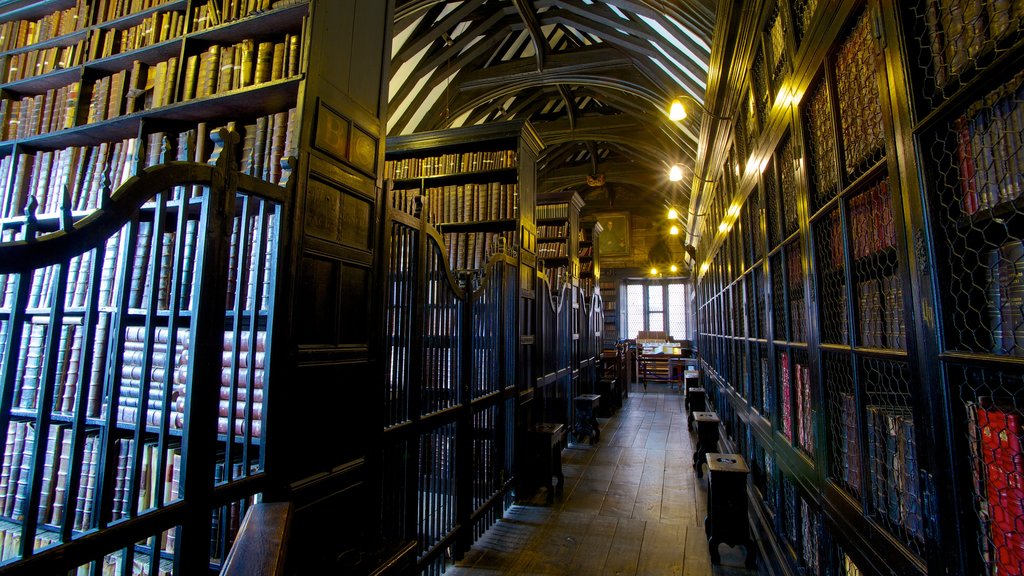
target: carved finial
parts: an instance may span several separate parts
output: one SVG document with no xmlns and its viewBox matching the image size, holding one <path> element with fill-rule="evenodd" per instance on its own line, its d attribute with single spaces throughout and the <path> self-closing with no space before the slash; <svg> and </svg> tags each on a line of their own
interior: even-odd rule
<svg viewBox="0 0 1024 576">
<path fill-rule="evenodd" d="M 286 188 L 290 183 L 293 172 L 297 165 L 297 158 L 294 156 L 286 156 L 281 159 L 281 164 L 282 170 L 279 185 Z"/>
<path fill-rule="evenodd" d="M 63 188 L 63 195 L 61 209 L 61 230 L 68 231 L 73 228 L 72 209 L 72 198 L 70 188 L 65 184 Z"/>
<path fill-rule="evenodd" d="M 132 175 L 138 175 L 144 167 L 145 158 L 143 154 L 143 139 L 137 138 L 134 142 L 131 159 Z"/>
<path fill-rule="evenodd" d="M 163 164 L 168 162 L 172 157 L 172 148 L 170 140 L 165 133 L 161 140 L 161 144 L 160 163 Z"/>
<path fill-rule="evenodd" d="M 424 201 L 425 197 L 421 195 L 417 195 L 413 198 L 412 211 L 412 215 L 417 218 L 420 218 L 423 210 Z"/>
<path fill-rule="evenodd" d="M 25 241 L 35 241 L 36 231 L 38 225 L 36 212 L 39 206 L 39 202 L 35 196 L 29 196 L 27 200 L 24 213 L 25 215 Z"/>
<path fill-rule="evenodd" d="M 214 143 L 214 149 L 209 161 L 210 164 L 219 165 L 226 163 L 226 168 L 233 171 L 237 171 L 237 162 L 234 157 L 234 148 L 239 140 L 238 133 L 223 127 L 215 130 L 210 134 L 211 139 Z"/>
<path fill-rule="evenodd" d="M 105 209 L 109 207 L 111 202 L 112 186 L 111 175 L 110 173 L 111 167 L 108 163 L 103 169 L 101 177 L 101 187 L 99 197 L 99 209 Z"/>
</svg>

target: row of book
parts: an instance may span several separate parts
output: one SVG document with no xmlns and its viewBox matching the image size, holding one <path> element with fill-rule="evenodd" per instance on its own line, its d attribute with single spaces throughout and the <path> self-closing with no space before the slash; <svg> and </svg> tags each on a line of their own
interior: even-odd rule
<svg viewBox="0 0 1024 576">
<path fill-rule="evenodd" d="M 422 216 L 430 223 L 445 223 L 513 219 L 518 216 L 518 187 L 515 183 L 487 182 L 489 183 L 450 185 L 426 189 Z"/>
<path fill-rule="evenodd" d="M 959 171 L 959 192 L 964 213 L 969 215 L 1017 199 L 1024 190 L 1024 156 L 1020 149 L 1024 144 L 1024 105 L 1019 104 L 1024 97 L 1024 71 L 967 108 L 966 113 L 955 120 L 952 127 L 956 135 L 956 155 Z"/>
<path fill-rule="evenodd" d="M 877 518 L 915 540 L 924 540 L 921 494 L 919 485 L 915 435 L 912 414 L 908 408 L 892 405 L 868 405 L 866 414 L 868 470 L 870 474 L 872 489 L 869 500 Z M 849 464 L 860 466 L 858 461 Z"/>
<path fill-rule="evenodd" d="M 35 20 L 13 20 L 0 23 L 0 51 L 10 51 L 71 33 L 82 29 L 88 25 L 89 19 L 90 0 L 78 0 L 74 6 L 54 12 Z"/>
<path fill-rule="evenodd" d="M 986 325 L 992 337 L 991 353 L 1018 356 L 1024 355 L 1024 244 L 1019 240 L 1012 240 L 995 249 L 986 250 L 981 255 L 980 262 L 985 273 Z"/>
<path fill-rule="evenodd" d="M 186 57 L 181 101 L 211 96 L 268 82 L 292 77 L 298 74 L 301 55 L 300 50 L 300 36 L 296 34 L 285 34 L 280 41 L 256 41 L 248 38 L 232 45 L 212 45 L 201 53 Z"/>
<path fill-rule="evenodd" d="M 593 246 L 580 246 L 578 252 L 579 258 L 593 258 L 594 250 Z"/>
<path fill-rule="evenodd" d="M 957 78 L 978 58 L 992 51 L 996 45 L 1019 30 L 1024 13 L 1024 7 L 1020 3 L 996 0 L 973 1 L 969 0 L 928 0 L 925 4 L 924 17 L 928 36 L 927 43 L 931 52 L 933 71 L 936 83 L 940 88 Z"/>
<path fill-rule="evenodd" d="M 199 31 L 277 7 L 283 3 L 270 0 L 207 0 L 204 2 L 198 1 L 194 3 L 192 14 L 192 31 Z"/>
<path fill-rule="evenodd" d="M 861 259 L 896 246 L 896 231 L 891 206 L 891 195 L 888 180 L 883 179 L 864 192 L 850 199 L 848 209 L 854 259 Z"/>
<path fill-rule="evenodd" d="M 844 150 L 845 169 L 848 175 L 854 175 L 879 158 L 879 153 L 884 152 L 885 140 L 881 102 L 878 80 L 878 71 L 882 53 L 874 34 L 874 26 L 870 11 L 865 11 L 857 21 L 849 36 L 841 45 L 836 57 L 836 96 L 838 103 L 840 122 L 840 135 Z"/>
<path fill-rule="evenodd" d="M 539 224 L 537 227 L 537 234 L 538 238 L 556 238 L 563 239 L 568 237 L 568 223 L 564 223 L 562 224 Z M 541 211 L 542 206 L 538 206 L 537 210 L 538 216 Z"/>
<path fill-rule="evenodd" d="M 163 232 L 154 233 L 154 221 L 141 219 L 135 236 L 132 263 L 128 267 L 123 260 L 125 256 L 123 244 L 129 242 L 126 228 L 118 232 L 106 242 L 99 281 L 98 304 L 104 310 L 117 307 L 119 295 L 117 289 L 123 276 L 127 283 L 128 309 L 147 309 L 152 296 L 156 310 L 169 310 L 174 296 L 176 309 L 184 311 L 191 310 L 198 255 L 198 220 L 187 218 L 184 223 L 184 236 L 179 238 L 176 221 L 166 222 Z M 234 218 L 229 247 L 229 267 L 226 303 L 229 309 L 235 309 L 236 296 L 240 298 L 241 310 L 267 311 L 274 273 L 277 220 L 275 213 L 269 212 L 262 217 L 255 213 Z M 92 280 L 92 260 L 97 251 L 89 251 L 73 258 L 69 263 L 64 302 L 71 310 L 83 308 Z M 32 311 L 49 309 L 56 286 L 56 267 L 35 268 L 31 280 L 27 308 Z M 14 299 L 15 275 L 0 275 L 0 310 L 10 308 Z M 175 270 L 179 271 L 176 288 L 173 284 Z M 174 266 L 175 259 L 180 255 L 179 268 Z"/>
<path fill-rule="evenodd" d="M 178 72 L 178 56 L 174 56 L 150 66 L 138 60 L 133 62 L 131 69 L 125 69 L 97 79 L 92 83 L 89 90 L 88 107 L 85 113 L 84 124 L 91 124 L 118 117 L 122 115 L 165 106 L 172 102 L 176 85 Z"/>
<path fill-rule="evenodd" d="M 95 2 L 95 22 L 97 24 L 114 20 L 143 11 L 158 7 L 162 4 L 169 3 L 171 0 L 78 0 L 85 3 Z"/>
<path fill-rule="evenodd" d="M 385 178 L 396 180 L 403 179 L 411 179 L 508 168 L 515 168 L 518 164 L 518 153 L 514 150 L 455 152 L 434 157 L 388 160 L 385 164 Z"/>
<path fill-rule="evenodd" d="M 546 241 L 546 242 L 537 242 L 537 257 L 542 259 L 549 258 L 563 258 L 567 257 L 567 250 L 565 241 L 558 241 L 554 242 Z"/>
<path fill-rule="evenodd" d="M 46 48 L 21 52 L 0 56 L 0 78 L 9 83 L 42 75 L 57 70 L 68 69 L 85 63 L 88 43 L 83 39 L 73 44 L 65 46 L 54 46 Z"/>
<path fill-rule="evenodd" d="M 90 34 L 88 46 L 88 60 L 91 61 L 133 51 L 182 36 L 185 28 L 185 20 L 184 13 L 176 11 L 153 13 L 138 24 L 125 29 L 113 28 L 94 28 Z"/>
<path fill-rule="evenodd" d="M 992 568 L 990 573 L 1019 576 L 1024 573 L 1024 532 L 1020 529 L 1024 521 L 1024 414 L 1011 399 L 996 400 L 987 396 L 967 403 L 968 429 L 975 496 L 981 525 L 983 558 Z"/>
<path fill-rule="evenodd" d="M 70 128 L 75 125 L 77 110 L 79 84 L 77 83 L 49 89 L 45 93 L 20 97 L 0 97 L 0 129 L 4 140 L 20 139 Z"/>
<path fill-rule="evenodd" d="M 855 291 L 858 299 L 857 324 L 858 346 L 870 348 L 882 348 L 901 349 L 905 346 L 906 336 L 906 328 L 904 320 L 902 283 L 898 275 L 892 274 L 855 283 Z"/>
<path fill-rule="evenodd" d="M 814 195 L 816 202 L 816 207 L 820 207 L 835 195 L 839 189 L 839 177 L 835 161 L 836 149 L 835 140 L 832 129 L 832 112 L 826 83 L 820 82 L 808 99 L 804 114 L 808 146 L 810 150 L 810 160 L 813 172 Z"/>
<path fill-rule="evenodd" d="M 134 159 L 138 142 L 134 137 L 123 141 L 89 146 L 78 146 L 52 151 L 22 152 L 0 158 L 0 199 L 0 218 L 10 218 L 23 215 L 29 198 L 34 196 L 37 206 L 36 215 L 59 213 L 65 201 L 65 194 L 69 196 L 71 211 L 91 210 L 99 207 L 104 176 L 109 177 L 112 190 L 129 178 L 134 171 Z"/>
<path fill-rule="evenodd" d="M 786 277 L 789 289 L 787 306 L 789 312 L 790 328 L 789 341 L 802 342 L 806 341 L 807 323 L 806 309 L 804 303 L 802 262 L 800 258 L 801 252 L 799 243 L 791 243 L 786 248 L 786 257 L 785 261 L 786 271 Z M 780 292 L 776 297 L 780 298 L 783 296 Z"/>
<path fill-rule="evenodd" d="M 544 204 L 538 204 L 536 208 L 536 218 L 538 221 L 549 220 L 569 220 L 569 203 L 565 202 L 558 203 Z M 561 238 L 567 234 L 560 234 Z M 561 226 L 567 226 L 566 223 Z"/>
<path fill-rule="evenodd" d="M 838 401 L 839 415 L 842 423 L 834 432 L 837 436 L 839 452 L 836 459 L 841 466 L 841 473 L 838 479 L 856 496 L 860 495 L 863 489 L 861 469 L 861 460 L 862 456 L 860 436 L 857 425 L 857 417 L 856 400 L 853 394 L 848 392 L 844 392 L 839 395 Z"/>
<path fill-rule="evenodd" d="M 483 268 L 492 255 L 500 253 L 508 253 L 512 246 L 517 245 L 515 232 L 455 232 L 443 234 L 447 252 L 449 268 L 453 270 L 478 270 Z"/>
<path fill-rule="evenodd" d="M 812 457 L 814 453 L 813 428 L 813 415 L 811 387 L 809 367 L 805 364 L 794 362 L 792 366 L 792 377 L 788 353 L 784 352 L 780 354 L 780 386 L 782 406 L 781 424 L 784 435 L 792 442 L 796 442 L 799 447 Z"/>
</svg>

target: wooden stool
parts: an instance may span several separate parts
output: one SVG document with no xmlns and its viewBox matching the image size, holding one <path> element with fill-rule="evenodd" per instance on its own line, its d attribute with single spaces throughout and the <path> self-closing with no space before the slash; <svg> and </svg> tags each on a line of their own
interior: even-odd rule
<svg viewBox="0 0 1024 576">
<path fill-rule="evenodd" d="M 743 545 L 746 550 L 745 567 L 752 569 L 756 564 L 756 549 L 750 536 L 747 508 L 747 477 L 749 470 L 741 455 L 710 452 L 706 456 L 709 473 L 708 484 L 708 514 L 704 523 L 708 542 L 711 561 L 715 564 L 720 563 L 719 544 L 725 543 L 730 546 Z"/>
<path fill-rule="evenodd" d="M 701 387 L 695 387 L 693 388 L 687 388 L 684 402 L 687 413 L 687 419 L 688 425 L 692 430 L 694 419 L 694 412 L 706 411 L 706 398 L 705 389 Z"/>
<path fill-rule="evenodd" d="M 599 441 L 600 435 L 599 424 L 596 418 L 596 410 L 599 404 L 601 396 L 597 394 L 582 394 L 574 398 L 574 404 L 576 420 L 574 431 L 573 431 L 577 441 L 586 435 L 589 439 L 591 445 Z"/>
<path fill-rule="evenodd" d="M 529 428 L 526 432 L 531 468 L 529 475 L 540 480 L 539 484 L 547 488 L 547 503 L 553 502 L 555 491 L 561 492 L 564 484 L 564 477 L 561 465 L 561 452 L 562 444 L 565 434 L 565 426 L 560 423 L 541 423 Z M 557 485 L 552 486 L 552 477 L 557 477 Z"/>
<path fill-rule="evenodd" d="M 611 417 L 619 406 L 615 403 L 615 396 L 617 392 L 617 381 L 615 377 L 603 377 L 598 379 L 597 384 L 597 393 L 605 400 L 598 405 L 598 414 L 603 417 Z"/>
<path fill-rule="evenodd" d="M 693 458 L 693 464 L 698 478 L 703 477 L 703 472 L 702 465 L 707 463 L 707 453 L 716 451 L 718 447 L 720 418 L 713 412 L 699 411 L 694 413 L 694 418 L 697 424 L 697 443 L 695 452 Z"/>
</svg>

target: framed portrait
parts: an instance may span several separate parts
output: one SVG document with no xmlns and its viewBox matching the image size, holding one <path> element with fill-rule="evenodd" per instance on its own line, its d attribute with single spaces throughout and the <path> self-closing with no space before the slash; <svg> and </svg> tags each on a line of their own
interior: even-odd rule
<svg viewBox="0 0 1024 576">
<path fill-rule="evenodd" d="M 599 237 L 599 257 L 626 256 L 630 253 L 630 221 L 628 212 L 616 212 L 596 215 L 598 220 L 602 227 L 602 231 Z"/>
</svg>

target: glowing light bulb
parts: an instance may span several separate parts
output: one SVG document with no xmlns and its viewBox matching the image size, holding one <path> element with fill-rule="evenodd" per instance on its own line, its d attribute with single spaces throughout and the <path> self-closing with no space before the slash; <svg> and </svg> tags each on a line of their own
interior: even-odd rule
<svg viewBox="0 0 1024 576">
<path fill-rule="evenodd" d="M 672 225 L 669 231 L 670 235 L 674 236 L 679 234 L 679 230 L 678 226 Z"/>
<path fill-rule="evenodd" d="M 670 271 L 674 273 L 678 271 L 678 267 L 674 264 L 670 266 Z"/>
<path fill-rule="evenodd" d="M 656 267 L 651 267 L 650 269 L 650 273 L 652 276 L 658 274 L 658 271 Z"/>
<path fill-rule="evenodd" d="M 686 118 L 687 114 L 681 100 L 679 99 L 674 99 L 670 105 L 669 116 L 670 120 L 675 121 L 680 121 Z"/>
<path fill-rule="evenodd" d="M 678 165 L 673 165 L 670 170 L 669 175 L 669 181 L 676 182 L 682 180 L 683 174 L 682 167 Z"/>
<path fill-rule="evenodd" d="M 668 216 L 667 214 L 668 219 L 673 220 L 677 219 L 678 217 L 678 213 L 675 208 L 670 208 L 668 211 Z"/>
</svg>

